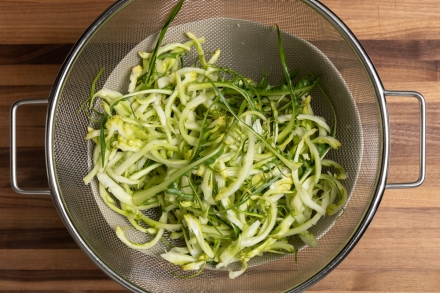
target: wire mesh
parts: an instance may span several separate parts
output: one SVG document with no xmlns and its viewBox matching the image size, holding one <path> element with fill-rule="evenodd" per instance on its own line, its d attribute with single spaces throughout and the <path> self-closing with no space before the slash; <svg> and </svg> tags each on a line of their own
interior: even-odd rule
<svg viewBox="0 0 440 293">
<path fill-rule="evenodd" d="M 82 179 L 91 168 L 92 145 L 83 138 L 89 122 L 85 116 L 77 114 L 77 110 L 89 94 L 91 82 L 101 67 L 106 67 L 96 88 L 106 87 L 123 92 L 127 89 L 130 68 L 140 63 L 137 51 L 152 50 L 162 24 L 177 1 L 128 1 L 128 2 L 108 17 L 84 45 L 80 54 L 72 64 L 62 91 L 57 97 L 54 131 L 54 160 L 60 197 L 76 230 L 95 254 L 114 272 L 130 283 L 148 292 L 279 292 L 291 290 L 324 268 L 343 248 L 358 227 L 375 194 L 378 171 L 381 167 L 381 124 L 377 99 L 366 71 L 351 47 L 333 26 L 318 13 L 302 1 L 249 0 L 245 1 L 187 0 L 165 37 L 164 42 L 185 41 L 184 32 L 189 31 L 207 39 L 205 50 L 210 51 L 220 48 L 224 54 L 218 62 L 258 81 L 262 76 L 263 70 L 270 73 L 271 82 L 276 83 L 283 75 L 277 47 L 276 32 L 273 25 L 277 23 L 282 31 L 287 61 L 291 68 L 299 68 L 301 72 L 321 76 L 321 84 L 327 93 L 336 112 L 338 128 L 336 135 L 343 147 L 328 154 L 346 169 L 349 178 L 343 182 L 349 193 L 349 200 L 343 212 L 321 220 L 311 231 L 318 236 L 320 245 L 316 248 L 305 247 L 294 238 L 290 239 L 300 251 L 297 256 L 280 257 L 269 255 L 255 259 L 245 274 L 234 280 L 229 280 L 226 270 L 207 269 L 195 279 L 179 279 L 171 274 L 181 271 L 156 255 L 168 249 L 162 244 L 149 251 L 136 251 L 125 246 L 115 235 L 114 227 L 125 223 L 125 219 L 110 211 L 100 199 L 96 182 L 86 187 Z M 317 114 L 326 118 L 330 125 L 334 123 L 329 103 L 320 91 L 312 91 L 312 106 Z M 148 240 L 144 235 L 134 235 L 140 242 Z"/>
</svg>

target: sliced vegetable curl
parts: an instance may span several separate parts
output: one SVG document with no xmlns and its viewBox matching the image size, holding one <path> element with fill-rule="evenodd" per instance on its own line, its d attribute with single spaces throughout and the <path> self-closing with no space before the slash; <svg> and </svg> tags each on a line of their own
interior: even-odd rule
<svg viewBox="0 0 440 293">
<path fill-rule="evenodd" d="M 220 269 L 238 261 L 242 267 L 238 272 L 230 270 L 229 278 L 236 278 L 246 271 L 249 260 L 264 253 L 290 254 L 298 252 L 287 240 L 295 234 L 312 248 L 319 242 L 310 230 L 320 218 L 337 214 L 347 202 L 347 192 L 340 181 L 346 178 L 343 166 L 324 157 L 328 150 L 340 148 L 340 144 L 335 137 L 335 128 L 330 127 L 323 118 L 312 114 L 310 91 L 320 80 L 313 77 L 295 77 L 297 73 L 290 73 L 282 49 L 280 53 L 288 82 L 275 86 L 268 85 L 266 74 L 259 84 L 230 69 L 215 65 L 221 58 L 221 50 L 217 50 L 210 56 L 203 51 L 204 39 L 187 32 L 188 42 L 157 46 L 152 53 L 138 52 L 142 63 L 133 68 L 127 95 L 105 88 L 94 93 L 97 77 L 92 85 L 93 91 L 84 108 L 90 117 L 98 116 L 100 129 L 89 128 L 85 138 L 94 142 L 93 167 L 84 178 L 85 185 L 97 178 L 101 199 L 115 212 L 127 218 L 127 227 L 116 227 L 116 236 L 132 249 L 148 249 L 164 239 L 181 239 L 186 245 L 182 247 L 175 247 L 160 256 L 185 270 L 199 271 L 192 276 L 198 275 L 208 262 Z M 131 240 L 127 229 L 133 229 L 151 236 L 149 243 L 136 243 Z M 185 55 L 195 49 L 199 57 L 200 67 L 183 67 Z M 150 219 L 143 211 L 161 208 L 161 219 Z"/>
</svg>

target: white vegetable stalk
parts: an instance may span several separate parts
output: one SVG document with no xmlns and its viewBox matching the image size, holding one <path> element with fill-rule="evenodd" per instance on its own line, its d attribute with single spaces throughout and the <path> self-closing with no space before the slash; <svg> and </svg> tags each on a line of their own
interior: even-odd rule
<svg viewBox="0 0 440 293">
<path fill-rule="evenodd" d="M 196 98 L 190 101 L 186 106 L 182 112 L 182 116 L 179 122 L 179 127 L 180 133 L 187 143 L 192 146 L 196 146 L 198 142 L 198 139 L 194 137 L 188 136 L 188 132 L 185 128 L 185 123 L 188 116 L 190 112 L 194 110 L 194 108 L 195 108 L 204 103 L 207 99 L 205 95 L 201 95 Z"/>
<path fill-rule="evenodd" d="M 213 173 L 211 169 L 206 169 L 205 174 L 204 172 L 201 188 L 203 192 L 205 201 L 210 205 L 214 205 L 217 203 L 216 202 L 213 197 L 213 182 L 214 178 Z"/>
<path fill-rule="evenodd" d="M 115 169 L 116 174 L 120 175 L 127 170 L 130 166 L 134 164 L 145 155 L 149 152 L 156 149 L 165 148 L 169 150 L 175 151 L 179 151 L 177 147 L 161 141 L 156 140 L 150 142 L 146 145 L 139 151 L 134 154 L 126 160 L 120 165 Z"/>
<path fill-rule="evenodd" d="M 228 197 L 239 189 L 242 185 L 244 181 L 248 176 L 252 166 L 253 162 L 255 147 L 255 139 L 253 134 L 249 132 L 248 135 L 248 145 L 247 152 L 244 158 L 244 164 L 238 176 L 233 183 L 228 186 L 221 189 L 215 198 L 216 201 L 218 201 Z"/>
<path fill-rule="evenodd" d="M 194 234 L 196 238 L 198 243 L 204 252 L 205 253 L 211 258 L 213 258 L 214 254 L 211 248 L 206 242 L 204 238 L 201 225 L 199 221 L 194 217 L 188 214 L 187 214 L 183 216 L 187 225 L 188 225 L 189 230 Z"/>
<path fill-rule="evenodd" d="M 264 240 L 270 233 L 274 227 L 276 223 L 277 207 L 270 199 L 262 197 L 260 199 L 265 201 L 269 203 L 270 207 L 268 218 L 266 220 L 267 225 L 264 228 L 264 224 L 263 226 L 257 234 L 257 235 L 251 238 L 243 240 L 241 244 L 243 248 L 244 247 L 249 247 L 254 245 Z M 258 197 L 254 198 L 258 200 Z"/>
<path fill-rule="evenodd" d="M 156 235 L 150 242 L 142 243 L 143 244 L 136 243 L 128 239 L 125 233 L 125 229 L 120 228 L 122 227 L 117 226 L 116 229 L 116 234 L 119 239 L 125 244 L 130 247 L 136 249 L 147 249 L 152 247 L 156 245 L 158 241 L 162 238 L 164 232 L 163 228 L 159 229 Z M 163 213 L 159 221 L 162 223 L 167 223 L 168 213 Z"/>
<path fill-rule="evenodd" d="M 132 200 L 132 196 L 126 192 L 123 188 L 111 179 L 107 174 L 103 173 L 98 173 L 96 176 L 100 183 L 102 183 L 105 188 L 106 188 L 121 202 L 131 206 L 135 206 Z"/>
</svg>

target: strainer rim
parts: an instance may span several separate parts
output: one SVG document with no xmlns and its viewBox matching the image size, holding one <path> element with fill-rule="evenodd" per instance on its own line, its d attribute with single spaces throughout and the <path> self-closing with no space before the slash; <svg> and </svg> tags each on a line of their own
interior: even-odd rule
<svg viewBox="0 0 440 293">
<path fill-rule="evenodd" d="M 371 60 L 360 43 L 348 27 L 344 24 L 342 20 L 338 17 L 323 4 L 316 0 L 300 0 L 312 8 L 330 23 L 350 45 L 364 67 L 373 87 L 377 100 L 381 125 L 380 163 L 377 175 L 375 192 L 361 222 L 345 245 L 328 264 L 324 266 L 311 277 L 296 287 L 284 292 L 302 292 L 321 280 L 331 272 L 350 252 L 358 242 L 371 222 L 382 198 L 385 188 L 389 162 L 389 147 L 390 135 L 388 114 L 383 86 L 379 76 Z M 56 78 L 50 94 L 46 123 L 46 161 L 49 186 L 54 204 L 65 226 L 76 243 L 92 261 L 96 265 L 107 275 L 112 279 L 130 291 L 142 293 L 147 291 L 133 284 L 114 271 L 105 263 L 99 257 L 88 245 L 86 240 L 77 231 L 62 200 L 57 178 L 54 156 L 54 128 L 58 101 L 61 94 L 70 69 L 88 41 L 99 28 L 118 11 L 136 0 L 121 0 L 113 4 L 102 13 L 89 27 L 78 40 L 70 52 L 62 66 Z"/>
</svg>

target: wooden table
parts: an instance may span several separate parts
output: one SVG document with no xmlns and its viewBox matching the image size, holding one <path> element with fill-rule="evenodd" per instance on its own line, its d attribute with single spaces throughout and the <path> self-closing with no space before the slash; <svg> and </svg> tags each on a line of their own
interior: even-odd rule
<svg viewBox="0 0 440 293">
<path fill-rule="evenodd" d="M 341 291 L 395 292 L 399 291 L 424 292 L 440 291 L 440 195 L 437 189 L 440 185 L 440 2 L 436 0 L 322 0 L 325 4 L 339 16 L 360 40 L 377 68 L 386 89 L 413 90 L 421 92 L 427 100 L 427 175 L 425 183 L 417 189 L 405 190 L 387 190 L 375 218 L 359 243 L 347 258 L 328 276 L 312 288 L 309 292 Z M 18 1 L 0 0 L 0 166 L 1 170 L 0 185 L 0 292 L 126 292 L 123 288 L 105 275 L 78 248 L 63 225 L 49 197 L 17 195 L 13 192 L 9 184 L 10 107 L 14 101 L 27 98 L 46 98 L 59 68 L 72 45 L 93 20 L 113 2 L 109 0 L 24 0 Z M 388 182 L 409 181 L 417 179 L 418 161 L 418 119 L 417 104 L 408 99 L 389 98 L 392 140 L 391 165 Z M 22 108 L 19 113 L 19 154 L 20 182 L 25 187 L 45 187 L 47 183 L 44 162 L 44 140 L 45 106 Z"/>
</svg>

